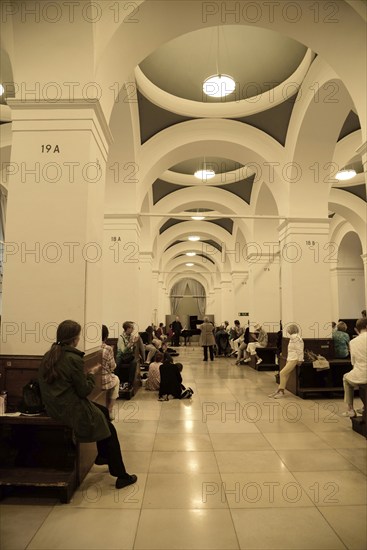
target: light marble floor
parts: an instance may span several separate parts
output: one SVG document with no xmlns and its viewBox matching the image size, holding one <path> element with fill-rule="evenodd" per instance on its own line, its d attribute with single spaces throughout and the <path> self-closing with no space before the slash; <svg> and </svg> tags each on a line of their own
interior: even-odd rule
<svg viewBox="0 0 367 550">
<path fill-rule="evenodd" d="M 0 508 L 0 550 L 116 550 L 125 549 L 148 550 L 232 550 L 236 549 L 363 550 L 367 547 L 366 530 L 366 439 L 352 431 L 350 420 L 339 416 L 344 409 L 342 399 L 301 400 L 288 393 L 283 400 L 271 400 L 266 395 L 276 388 L 273 373 L 257 372 L 246 366 L 236 367 L 232 359 L 222 358 L 206 363 L 202 362 L 201 348 L 191 347 L 179 349 L 185 385 L 193 387 L 195 393 L 192 400 L 157 402 L 157 394 L 142 389 L 131 402 L 118 401 L 119 411 L 115 422 L 128 471 L 139 475 L 136 485 L 117 491 L 105 467 L 94 466 L 68 506 L 43 498 L 29 500 L 10 497 L 2 501 Z"/>
</svg>

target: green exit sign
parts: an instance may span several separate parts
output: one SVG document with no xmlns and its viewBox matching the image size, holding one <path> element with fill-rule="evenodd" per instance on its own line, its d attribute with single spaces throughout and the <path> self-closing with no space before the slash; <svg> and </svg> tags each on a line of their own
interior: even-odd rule
<svg viewBox="0 0 367 550">
<path fill-rule="evenodd" d="M 249 316 L 249 312 L 240 312 L 239 311 L 238 316 Z"/>
</svg>

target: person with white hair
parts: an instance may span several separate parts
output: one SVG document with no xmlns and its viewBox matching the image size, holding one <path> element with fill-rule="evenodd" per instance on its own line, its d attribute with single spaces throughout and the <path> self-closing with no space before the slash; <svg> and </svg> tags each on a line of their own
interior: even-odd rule
<svg viewBox="0 0 367 550">
<path fill-rule="evenodd" d="M 215 344 L 214 331 L 214 325 L 210 322 L 208 317 L 204 317 L 204 323 L 198 326 L 198 328 L 201 332 L 200 337 L 200 344 L 203 348 L 204 356 L 203 361 L 208 361 L 208 347 L 210 354 L 210 360 L 213 361 L 214 359 L 214 350 L 213 348 Z"/>
<path fill-rule="evenodd" d="M 298 365 L 302 364 L 304 357 L 304 343 L 299 334 L 299 328 L 296 324 L 292 324 L 288 327 L 287 331 L 290 336 L 287 353 L 287 361 L 285 367 L 280 372 L 280 383 L 278 389 L 268 396 L 276 399 L 284 397 L 285 390 L 288 379 L 291 373 L 296 367 Z"/>
<path fill-rule="evenodd" d="M 267 346 L 268 342 L 268 336 L 266 332 L 260 323 L 256 323 L 254 328 L 256 332 L 259 332 L 257 337 L 252 333 L 252 338 L 256 341 L 250 342 L 247 346 L 246 353 L 247 357 L 244 361 L 245 363 L 250 362 L 251 358 L 250 356 L 252 355 L 256 357 L 256 364 L 259 365 L 263 360 L 256 354 L 256 349 L 261 347 L 262 348 Z"/>
</svg>

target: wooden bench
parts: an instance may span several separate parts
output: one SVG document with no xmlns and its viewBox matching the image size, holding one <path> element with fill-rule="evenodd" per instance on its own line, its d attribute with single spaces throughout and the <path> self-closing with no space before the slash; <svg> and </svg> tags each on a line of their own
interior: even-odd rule
<svg viewBox="0 0 367 550">
<path fill-rule="evenodd" d="M 364 409 L 362 416 L 358 416 L 353 418 L 351 418 L 353 430 L 367 438 L 367 384 L 359 385 L 359 395 L 363 403 Z"/>
<path fill-rule="evenodd" d="M 352 366 L 349 360 L 337 359 L 329 359 L 330 369 L 319 371 L 316 370 L 311 362 L 303 362 L 302 365 L 296 367 L 291 374 L 288 380 L 287 389 L 299 397 L 304 398 L 311 394 L 343 394 L 343 375 L 351 370 Z"/>
<path fill-rule="evenodd" d="M 258 371 L 274 371 L 278 370 L 278 366 L 276 360 L 277 353 L 278 349 L 276 344 L 277 344 L 278 333 L 268 333 L 268 345 L 263 348 L 257 348 L 256 351 L 257 355 L 263 360 L 258 366 L 256 363 L 256 356 L 251 356 L 251 360 L 248 365 Z"/>
<path fill-rule="evenodd" d="M 71 428 L 53 420 L 45 414 L 38 416 L 0 416 L 0 499 L 14 487 L 30 487 L 34 489 L 47 488 L 56 490 L 61 502 L 69 502 L 72 495 L 88 473 L 95 460 L 97 452 L 95 443 L 80 443 L 76 442 Z M 22 395 L 23 386 L 37 377 L 41 356 L 0 356 L 0 390 L 6 389 L 8 393 L 8 403 L 7 412 L 15 412 Z M 101 374 L 96 376 L 97 382 L 96 387 L 90 397 L 94 401 L 105 405 L 105 393 L 101 389 Z M 86 370 L 101 362 L 101 351 L 84 356 Z"/>
</svg>

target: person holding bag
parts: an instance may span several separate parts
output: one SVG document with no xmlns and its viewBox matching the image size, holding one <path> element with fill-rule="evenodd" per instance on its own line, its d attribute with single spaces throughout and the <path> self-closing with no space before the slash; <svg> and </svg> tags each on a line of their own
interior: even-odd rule
<svg viewBox="0 0 367 550">
<path fill-rule="evenodd" d="M 101 465 L 107 464 L 111 475 L 116 478 L 115 488 L 120 489 L 137 482 L 137 475 L 128 475 L 123 462 L 119 442 L 115 428 L 109 419 L 108 409 L 96 403 L 91 402 L 88 398 L 95 385 L 94 375 L 101 369 L 101 365 L 95 366 L 85 375 L 84 370 L 83 352 L 77 349 L 80 338 L 81 326 L 77 322 L 70 320 L 65 320 L 57 327 L 57 338 L 41 361 L 38 378 L 43 402 L 47 413 L 50 417 L 72 428 L 76 439 L 80 442 L 97 442 L 98 455 L 94 464 Z"/>
</svg>

